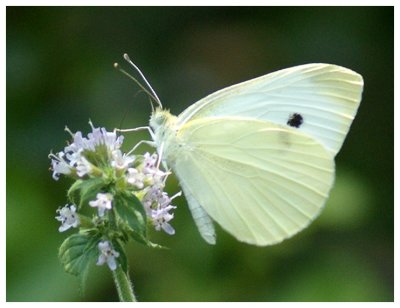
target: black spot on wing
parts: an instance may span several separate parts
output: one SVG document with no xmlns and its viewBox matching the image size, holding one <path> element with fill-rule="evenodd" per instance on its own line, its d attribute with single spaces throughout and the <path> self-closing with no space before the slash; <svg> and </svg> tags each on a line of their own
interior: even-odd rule
<svg viewBox="0 0 400 308">
<path fill-rule="evenodd" d="M 290 115 L 288 119 L 287 124 L 288 125 L 292 127 L 298 128 L 302 125 L 304 120 L 303 119 L 302 115 L 298 113 L 294 113 Z"/>
</svg>

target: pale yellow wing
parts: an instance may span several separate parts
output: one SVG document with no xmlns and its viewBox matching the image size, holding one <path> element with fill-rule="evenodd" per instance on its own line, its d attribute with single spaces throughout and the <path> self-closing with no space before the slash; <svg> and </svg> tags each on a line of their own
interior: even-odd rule
<svg viewBox="0 0 400 308">
<path fill-rule="evenodd" d="M 190 121 L 178 131 L 177 136 L 169 141 L 177 144 L 169 144 L 175 151 L 170 151 L 166 160 L 178 178 L 192 210 L 201 207 L 226 230 L 240 241 L 258 245 L 269 245 L 277 243 L 292 236 L 307 226 L 318 214 L 324 205 L 334 179 L 334 163 L 332 155 L 317 141 L 298 130 L 264 121 L 231 117 L 218 117 Z"/>
<path fill-rule="evenodd" d="M 207 117 L 220 116 L 238 116 L 264 120 L 283 125 L 292 125 L 317 140 L 334 156 L 340 150 L 360 103 L 363 86 L 363 78 L 355 72 L 344 67 L 327 64 L 315 63 L 297 66 L 282 70 L 225 88 L 214 93 L 193 104 L 178 116 L 178 127 L 182 127 L 190 121 Z"/>
</svg>

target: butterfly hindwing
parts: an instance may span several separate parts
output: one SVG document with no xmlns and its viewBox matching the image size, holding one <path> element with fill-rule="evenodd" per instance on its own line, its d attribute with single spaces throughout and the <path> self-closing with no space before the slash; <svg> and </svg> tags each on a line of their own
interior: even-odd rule
<svg viewBox="0 0 400 308">
<path fill-rule="evenodd" d="M 239 240 L 256 245 L 270 245 L 292 236 L 307 226 L 318 214 L 325 203 L 334 178 L 334 163 L 332 155 L 317 140 L 293 128 L 275 124 L 270 122 L 237 117 L 216 117 L 189 121 L 179 130 L 176 140 L 181 144 L 169 163 L 181 183 L 184 193 L 190 193 L 188 201 L 194 207 L 202 206 L 208 214 L 225 229 Z"/>
<path fill-rule="evenodd" d="M 197 227 L 201 235 L 206 242 L 212 245 L 216 244 L 216 235 L 213 221 L 194 196 L 192 191 L 189 186 L 185 186 L 185 182 L 181 181 L 180 184 L 183 191 L 189 207 L 191 213 Z"/>
</svg>

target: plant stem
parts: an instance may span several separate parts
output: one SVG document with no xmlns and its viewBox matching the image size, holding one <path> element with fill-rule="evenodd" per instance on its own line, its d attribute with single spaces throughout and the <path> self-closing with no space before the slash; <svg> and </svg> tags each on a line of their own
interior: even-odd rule
<svg viewBox="0 0 400 308">
<path fill-rule="evenodd" d="M 137 301 L 134 294 L 133 289 L 133 287 L 128 275 L 129 274 L 124 272 L 120 265 L 115 269 L 117 270 L 112 271 L 114 280 L 118 293 L 119 298 L 121 302 L 135 302 Z"/>
</svg>

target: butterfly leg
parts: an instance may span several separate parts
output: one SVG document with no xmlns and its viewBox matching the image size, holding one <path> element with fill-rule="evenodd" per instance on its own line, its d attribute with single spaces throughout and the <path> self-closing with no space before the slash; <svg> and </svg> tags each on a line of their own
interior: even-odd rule
<svg viewBox="0 0 400 308">
<path fill-rule="evenodd" d="M 140 127 L 129 129 L 115 129 L 115 131 L 122 132 L 133 132 L 137 131 L 146 130 L 148 131 L 150 135 L 153 140 L 155 139 L 155 136 L 153 130 L 148 126 L 142 126 L 144 127 Z M 139 146 L 143 144 L 147 144 L 153 147 L 156 147 L 156 143 L 152 141 L 146 140 L 141 140 L 126 154 L 129 155 L 136 150 Z"/>
<path fill-rule="evenodd" d="M 157 168 L 159 168 L 162 158 L 163 153 L 164 143 L 161 143 L 160 147 L 159 151 L 158 149 L 159 155 L 157 164 Z"/>
<path fill-rule="evenodd" d="M 156 143 L 152 141 L 146 140 L 142 140 L 140 141 L 126 154 L 129 155 L 136 150 L 139 146 L 143 144 L 147 144 L 152 147 L 156 147 Z"/>
<path fill-rule="evenodd" d="M 152 139 L 154 140 L 155 136 L 155 135 L 151 127 L 147 126 L 142 126 L 144 127 L 140 127 L 128 129 L 115 129 L 115 131 L 122 132 L 133 132 L 137 131 L 146 130 L 148 131 Z"/>
<path fill-rule="evenodd" d="M 162 160 L 163 157 L 164 143 L 161 143 L 159 150 L 158 148 L 157 150 L 159 154 L 157 165 L 157 167 L 158 169 L 160 165 L 162 162 L 164 170 L 169 170 L 168 166 L 165 160 Z"/>
</svg>

